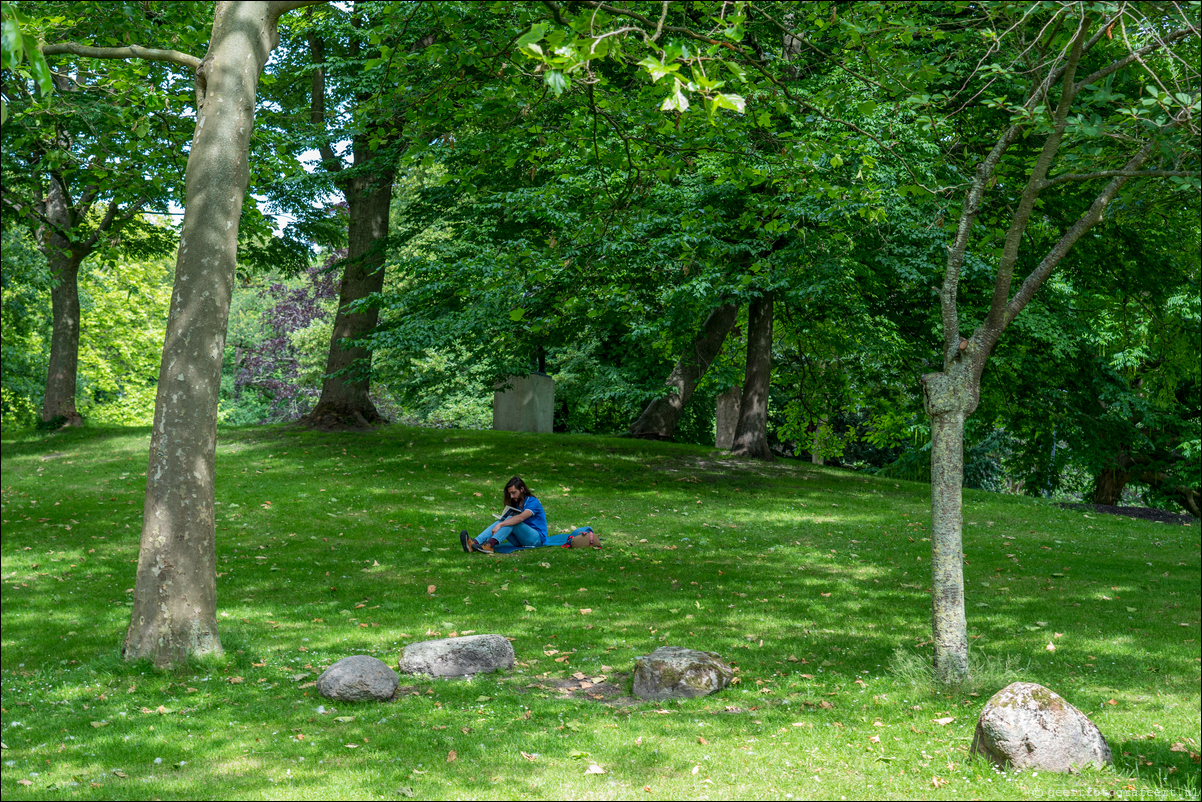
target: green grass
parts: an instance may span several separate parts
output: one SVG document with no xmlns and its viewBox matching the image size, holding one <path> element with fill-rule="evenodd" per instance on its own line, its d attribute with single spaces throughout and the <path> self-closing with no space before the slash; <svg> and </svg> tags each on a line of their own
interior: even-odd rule
<svg viewBox="0 0 1202 802">
<path fill-rule="evenodd" d="M 713 449 L 595 437 L 390 428 L 371 434 L 319 434 L 277 427 L 222 429 L 217 459 L 219 618 L 225 656 L 164 673 L 118 659 L 134 582 L 148 441 L 147 430 L 96 429 L 52 435 L 5 435 L 2 445 L 3 797 L 22 798 L 514 798 L 816 798 L 861 797 L 988 798 L 1154 794 L 1158 799 L 1199 797 L 1199 528 L 1084 515 L 1023 498 L 966 492 L 967 609 L 977 684 L 972 695 L 940 696 L 929 691 L 928 492 L 926 486 L 794 463 L 764 465 L 727 460 Z M 976 719 L 988 695 L 1017 678 L 1046 684 L 1093 718 L 1115 751 L 1116 768 L 1073 776 L 999 772 L 967 755 Z M 368 653 L 395 665 L 404 644 L 454 631 L 497 632 L 513 638 L 519 664 L 512 673 L 461 681 L 401 680 L 411 691 L 392 704 L 336 705 L 317 697 L 310 684 L 325 666 L 349 654 Z M 678 704 L 604 703 L 552 687 L 576 671 L 628 685 L 634 658 L 666 643 L 717 651 L 738 665 L 741 683 L 710 697 Z M 506 478 L 521 473 L 546 505 L 553 532 L 590 522 L 606 542 L 605 551 L 545 549 L 496 558 L 462 554 L 456 532 L 481 530 Z M 585 775 L 591 762 L 607 773 Z"/>
</svg>

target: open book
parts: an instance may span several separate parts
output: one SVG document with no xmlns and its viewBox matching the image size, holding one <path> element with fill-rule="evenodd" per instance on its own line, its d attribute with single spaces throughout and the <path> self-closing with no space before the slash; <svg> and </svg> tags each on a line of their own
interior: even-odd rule
<svg viewBox="0 0 1202 802">
<path fill-rule="evenodd" d="M 522 510 L 507 505 L 500 514 L 494 514 L 494 518 L 499 521 L 506 519 L 514 515 L 520 514 Z"/>
</svg>

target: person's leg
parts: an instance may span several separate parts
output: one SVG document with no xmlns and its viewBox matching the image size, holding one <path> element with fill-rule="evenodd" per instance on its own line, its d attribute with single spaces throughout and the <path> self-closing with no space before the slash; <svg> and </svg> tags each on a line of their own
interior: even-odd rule
<svg viewBox="0 0 1202 802">
<path fill-rule="evenodd" d="M 494 537 L 501 541 L 507 540 L 522 548 L 536 547 L 543 544 L 543 540 L 539 533 L 527 524 L 523 522 L 511 527 L 502 528 Z"/>
<path fill-rule="evenodd" d="M 498 537 L 492 533 L 492 528 L 495 524 L 490 524 L 477 536 L 474 539 L 476 543 L 482 545 L 488 542 L 489 538 Z M 503 532 L 507 530 L 499 530 Z"/>
</svg>

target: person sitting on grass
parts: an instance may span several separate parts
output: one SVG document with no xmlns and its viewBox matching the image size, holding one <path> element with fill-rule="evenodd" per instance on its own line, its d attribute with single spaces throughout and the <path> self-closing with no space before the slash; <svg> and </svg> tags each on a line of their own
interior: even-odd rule
<svg viewBox="0 0 1202 802">
<path fill-rule="evenodd" d="M 543 506 L 520 477 L 514 475 L 503 489 L 503 505 L 508 516 L 489 526 L 475 538 L 470 538 L 467 529 L 460 532 L 460 540 L 464 551 L 490 553 L 504 540 L 519 548 L 529 548 L 547 545 L 547 523 Z"/>
</svg>

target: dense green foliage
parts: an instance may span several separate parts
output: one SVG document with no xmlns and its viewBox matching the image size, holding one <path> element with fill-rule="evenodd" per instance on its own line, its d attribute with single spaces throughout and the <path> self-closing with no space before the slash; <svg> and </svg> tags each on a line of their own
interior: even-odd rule
<svg viewBox="0 0 1202 802">
<path fill-rule="evenodd" d="M 80 413 L 91 422 L 121 425 L 149 425 L 152 416 L 167 308 L 170 296 L 171 266 L 165 259 L 118 258 L 106 264 L 92 259 L 84 263 L 80 292 L 81 326 L 78 405 Z M 20 229 L 6 229 L 4 236 L 3 265 L 3 388 L 1 415 L 5 429 L 33 426 L 41 405 L 49 349 L 50 325 L 49 277 L 44 256 L 33 247 Z"/>
<path fill-rule="evenodd" d="M 222 421 L 288 420 L 304 412 L 318 390 L 334 303 L 298 259 L 303 240 L 327 249 L 345 245 L 345 220 L 329 201 L 336 182 L 367 171 L 397 170 L 384 292 L 370 302 L 381 307 L 381 327 L 372 335 L 374 396 L 395 418 L 485 428 L 495 381 L 543 366 L 557 381 L 556 431 L 619 433 L 663 387 L 662 380 L 714 306 L 773 292 L 777 306 L 768 438 L 777 454 L 826 460 L 902 478 L 927 476 L 929 431 L 915 379 L 940 362 L 936 295 L 966 183 L 1001 127 L 1019 121 L 1032 130 L 1007 150 L 962 266 L 960 306 L 965 334 L 983 318 L 1011 214 L 1047 129 L 1050 105 L 1020 114 L 1027 69 L 1072 38 L 1063 9 L 996 3 L 986 11 L 950 4 L 888 6 L 869 3 L 763 7 L 714 3 L 669 4 L 662 20 L 639 4 L 495 4 L 483 15 L 474 4 L 320 6 L 282 19 L 282 45 L 262 81 L 262 107 L 248 162 L 267 211 L 294 220 L 281 238 L 259 211 L 244 221 L 241 279 L 226 350 Z M 1195 92 L 1197 38 L 1186 36 L 1144 54 L 1145 74 L 1122 69 L 1086 87 L 1053 174 L 1121 167 L 1126 138 L 1160 125 L 1161 150 L 1178 174 L 1132 182 L 1007 332 L 983 377 L 982 404 L 966 431 L 967 487 L 1087 497 L 1103 472 L 1134 464 L 1126 499 L 1174 506 L 1168 484 L 1197 484 L 1199 449 L 1198 253 Z M 176 140 L 189 122 L 187 76 L 163 63 L 88 62 L 95 97 L 79 87 L 39 96 L 18 47 L 6 44 L 4 69 L 27 80 L 5 137 L 58 125 L 73 133 L 75 184 L 97 179 L 96 148 L 153 150 Z M 127 3 L 66 16 L 53 3 L 30 9 L 20 24 L 33 37 L 148 42 L 169 28 L 179 49 L 202 52 L 207 16 L 168 5 L 161 14 Z M 27 311 L 46 283 L 23 266 L 9 216 L 5 224 L 5 421 L 30 420 L 45 326 Z M 681 442 L 711 442 L 715 396 L 741 381 L 745 347 L 742 321 L 697 390 L 675 435 Z M 1096 182 L 1062 181 L 1037 204 L 1016 268 L 1021 275 L 1090 202 Z M 1153 4 L 1129 8 L 1089 55 L 1083 71 L 1155 40 L 1194 11 Z M 178 194 L 179 149 L 144 166 L 120 192 Z M 81 381 L 81 408 L 117 391 L 101 380 Z M 322 67 L 324 111 L 313 107 L 313 70 Z M 6 186 L 24 175 L 6 146 Z M 1175 128 L 1164 120 L 1185 110 L 1188 120 Z M 129 252 L 139 240 L 129 235 L 114 246 Z"/>
</svg>

